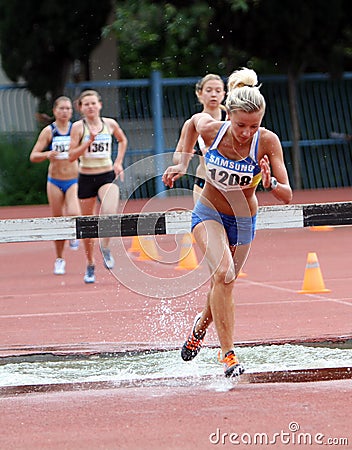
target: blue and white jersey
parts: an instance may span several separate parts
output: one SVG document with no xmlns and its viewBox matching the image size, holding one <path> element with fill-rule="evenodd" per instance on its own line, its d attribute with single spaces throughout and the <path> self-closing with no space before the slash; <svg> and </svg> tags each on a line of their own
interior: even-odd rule
<svg viewBox="0 0 352 450">
<path fill-rule="evenodd" d="M 55 159 L 68 159 L 68 153 L 70 145 L 71 138 L 70 137 L 70 132 L 73 124 L 69 121 L 69 127 L 67 133 L 61 134 L 58 129 L 55 122 L 50 125 L 52 132 L 52 140 L 49 146 L 50 150 L 59 152 Z"/>
<path fill-rule="evenodd" d="M 205 155 L 206 173 L 206 180 L 220 190 L 234 190 L 252 188 L 258 185 L 261 179 L 261 170 L 257 160 L 259 133 L 259 129 L 253 136 L 250 151 L 248 156 L 239 160 L 228 159 L 221 154 L 217 148 L 220 142 L 231 124 L 228 120 L 220 128 L 212 144 Z"/>
</svg>

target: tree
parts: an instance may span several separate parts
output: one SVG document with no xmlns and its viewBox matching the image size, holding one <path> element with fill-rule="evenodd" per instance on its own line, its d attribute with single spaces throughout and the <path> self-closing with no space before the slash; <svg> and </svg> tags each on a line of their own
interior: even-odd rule
<svg viewBox="0 0 352 450">
<path fill-rule="evenodd" d="M 225 65 L 223 61 L 225 53 L 222 46 L 209 40 L 209 30 L 213 15 L 213 9 L 208 2 L 202 1 L 197 2 L 179 1 L 174 2 L 139 0 L 126 0 L 117 2 L 115 10 L 115 19 L 113 24 L 105 29 L 115 34 L 118 42 L 120 61 L 120 78 L 138 78 L 149 77 L 151 70 L 159 70 L 166 76 L 175 77 L 194 76 L 195 72 L 200 75 L 211 72 L 215 72 L 221 75 L 226 75 Z M 245 0 L 235 0 L 242 5 Z"/>
<path fill-rule="evenodd" d="M 12 81 L 17 82 L 22 79 L 27 83 L 28 88 L 40 101 L 39 110 L 43 112 L 48 111 L 50 104 L 50 110 L 53 99 L 62 94 L 72 63 L 76 60 L 81 60 L 85 66 L 88 62 L 90 54 L 101 38 L 101 31 L 107 20 L 108 15 L 112 7 L 111 0 L 101 0 L 97 2 L 88 2 L 84 0 L 72 0 L 68 2 L 59 2 L 55 0 L 27 0 L 23 2 L 19 0 L 0 0 L 0 50 L 4 72 Z"/>
<path fill-rule="evenodd" d="M 242 65 L 253 67 L 259 73 L 276 73 L 287 74 L 292 130 L 294 177 L 295 189 L 301 188 L 299 148 L 300 133 L 297 106 L 297 84 L 301 74 L 311 71 L 328 72 L 334 77 L 344 71 L 351 63 L 351 53 L 352 32 L 349 20 L 352 10 L 352 2 L 345 0 L 336 0 L 332 5 L 331 0 L 321 0 L 315 3 L 290 0 L 222 0 L 191 2 L 180 0 L 155 0 L 152 5 L 145 0 L 140 2 L 130 1 L 118 2 L 116 10 L 116 21 L 112 28 L 118 35 L 120 52 L 122 73 L 128 77 L 137 73 L 148 77 L 151 68 L 158 69 L 168 76 L 192 76 L 213 71 L 225 76 Z M 138 5 L 142 2 L 143 6 L 139 10 Z"/>
<path fill-rule="evenodd" d="M 232 45 L 243 49 L 254 58 L 261 61 L 265 61 L 267 66 L 272 68 L 272 72 L 286 73 L 288 77 L 288 90 L 292 129 L 294 177 L 296 190 L 301 188 L 300 163 L 300 151 L 299 144 L 300 134 L 297 105 L 297 84 L 300 76 L 305 72 L 310 71 L 327 72 L 334 76 L 341 74 L 347 61 L 346 56 L 346 50 L 351 43 L 349 18 L 352 12 L 352 4 L 346 0 L 337 0 L 332 4 L 330 0 L 321 0 L 317 3 L 311 2 L 302 2 L 295 0 L 247 0 L 248 9 L 237 9 L 236 14 L 229 14 L 217 8 L 214 14 L 215 27 L 213 27 L 212 40 L 220 44 L 223 40 L 222 33 L 213 30 L 232 30 L 233 40 Z M 229 2 L 227 8 L 230 8 L 231 0 Z"/>
</svg>

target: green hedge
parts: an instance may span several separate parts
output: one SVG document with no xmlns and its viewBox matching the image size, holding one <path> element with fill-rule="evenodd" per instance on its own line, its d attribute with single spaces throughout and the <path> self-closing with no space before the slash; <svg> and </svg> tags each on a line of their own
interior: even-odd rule
<svg viewBox="0 0 352 450">
<path fill-rule="evenodd" d="M 27 135 L 16 134 L 10 136 L 0 136 L 0 206 L 24 205 L 43 204 L 47 204 L 46 187 L 46 182 L 48 162 L 34 164 L 30 162 L 29 156 L 37 136 L 33 134 Z"/>
</svg>

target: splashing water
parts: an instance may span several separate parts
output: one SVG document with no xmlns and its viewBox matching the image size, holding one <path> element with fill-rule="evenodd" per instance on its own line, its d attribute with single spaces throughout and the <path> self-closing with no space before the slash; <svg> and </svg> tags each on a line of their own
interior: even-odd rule
<svg viewBox="0 0 352 450">
<path fill-rule="evenodd" d="M 223 375 L 222 367 L 217 360 L 217 349 L 209 348 L 204 348 L 194 361 L 186 362 L 182 361 L 179 351 L 150 351 L 98 356 L 76 359 L 65 357 L 52 357 L 51 361 L 43 361 L 43 354 L 40 361 L 8 363 L 0 366 L 0 386 L 13 386 L 64 383 L 110 381 L 115 382 L 166 379 L 170 380 L 195 379 L 206 376 L 213 380 L 213 388 L 221 390 L 227 386 L 215 382 Z M 285 344 L 280 345 L 244 347 L 239 347 L 236 351 L 240 361 L 245 365 L 246 373 L 284 370 L 341 367 L 352 366 L 352 348 L 332 348 Z"/>
</svg>

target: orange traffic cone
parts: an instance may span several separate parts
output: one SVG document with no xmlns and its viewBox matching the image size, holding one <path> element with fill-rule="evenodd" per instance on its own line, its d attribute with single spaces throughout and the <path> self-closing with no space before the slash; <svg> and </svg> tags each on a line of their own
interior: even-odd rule
<svg viewBox="0 0 352 450">
<path fill-rule="evenodd" d="M 139 261 L 144 261 L 149 260 L 160 261 L 160 257 L 155 243 L 155 237 L 153 236 L 142 236 L 139 238 L 140 244 L 140 254 L 136 259 Z"/>
<path fill-rule="evenodd" d="M 191 270 L 195 269 L 199 266 L 194 248 L 192 242 L 192 235 L 188 232 L 183 238 L 181 243 L 181 247 L 179 263 L 175 270 Z"/>
<path fill-rule="evenodd" d="M 242 270 L 242 268 L 237 276 L 239 278 L 243 278 L 247 277 L 247 273 L 243 272 Z"/>
<path fill-rule="evenodd" d="M 308 253 L 307 261 L 306 266 L 302 290 L 297 292 L 302 294 L 306 293 L 327 293 L 332 291 L 325 288 L 325 286 L 319 264 L 318 259 L 316 253 L 310 252 L 312 253 Z"/>
<path fill-rule="evenodd" d="M 309 228 L 311 232 L 312 231 L 332 231 L 333 229 L 333 227 L 328 225 L 322 225 L 320 226 L 312 226 Z"/>
<path fill-rule="evenodd" d="M 141 248 L 139 236 L 133 236 L 132 239 L 131 245 L 128 249 L 128 252 L 133 253 L 139 253 L 141 250 Z"/>
</svg>

